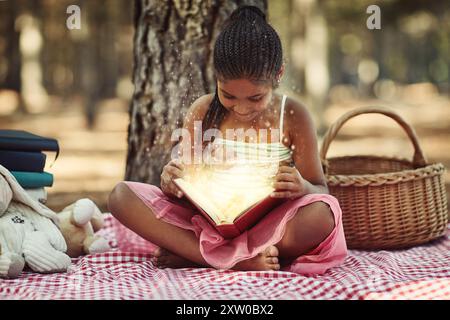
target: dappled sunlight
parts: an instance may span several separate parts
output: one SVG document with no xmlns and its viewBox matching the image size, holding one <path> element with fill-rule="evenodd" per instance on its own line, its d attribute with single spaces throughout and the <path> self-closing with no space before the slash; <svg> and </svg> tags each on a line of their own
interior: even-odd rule
<svg viewBox="0 0 450 320">
<path fill-rule="evenodd" d="M 37 113 L 44 111 L 47 105 L 48 99 L 47 93 L 42 84 L 42 66 L 39 58 L 43 40 L 39 29 L 37 20 L 30 15 L 25 14 L 17 18 L 17 24 L 21 30 L 20 41 L 20 49 L 22 62 L 21 71 L 22 90 L 24 101 L 27 105 L 30 112 Z"/>
<path fill-rule="evenodd" d="M 19 95 L 16 91 L 10 90 L 0 90 L 0 116 L 4 116 L 8 115 L 13 114 L 13 112 L 17 110 L 19 103 Z"/>
</svg>

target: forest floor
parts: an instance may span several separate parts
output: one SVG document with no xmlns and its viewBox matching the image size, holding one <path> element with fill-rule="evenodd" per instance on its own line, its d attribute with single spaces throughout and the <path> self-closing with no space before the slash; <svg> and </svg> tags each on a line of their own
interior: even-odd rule
<svg viewBox="0 0 450 320">
<path fill-rule="evenodd" d="M 84 197 L 90 198 L 98 204 L 102 211 L 107 211 L 107 196 L 116 183 L 124 179 L 127 146 L 128 102 L 116 99 L 104 101 L 98 105 L 96 123 L 92 129 L 87 128 L 83 111 L 79 103 L 66 104 L 65 108 L 54 109 L 42 114 L 0 116 L 0 128 L 26 130 L 40 135 L 57 138 L 61 151 L 58 159 L 53 163 L 55 154 L 49 153 L 47 157 L 46 171 L 54 174 L 54 185 L 48 189 L 48 206 L 57 212 L 74 201 Z M 367 154 L 412 159 L 413 148 L 406 135 L 395 122 L 381 115 L 365 115 L 352 119 L 344 126 L 330 146 L 327 157 L 346 155 Z M 420 144 L 429 163 L 441 162 L 450 169 L 450 100 L 447 96 L 421 94 L 416 96 L 413 91 L 404 96 L 403 100 L 395 103 L 395 110 L 416 130 Z M 331 102 L 325 112 L 324 117 L 327 127 L 348 110 L 363 106 L 376 105 L 394 106 L 392 102 L 383 103 L 378 100 L 347 100 Z M 447 197 L 450 200 L 450 171 L 445 174 Z M 321 146 L 323 137 L 319 137 L 319 147 Z"/>
</svg>

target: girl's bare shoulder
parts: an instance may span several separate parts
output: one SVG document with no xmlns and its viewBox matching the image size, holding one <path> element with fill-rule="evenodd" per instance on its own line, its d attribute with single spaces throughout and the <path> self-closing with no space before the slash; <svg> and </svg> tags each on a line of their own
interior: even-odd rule
<svg viewBox="0 0 450 320">
<path fill-rule="evenodd" d="M 302 103 L 292 98 L 288 98 L 286 102 L 285 114 L 284 116 L 291 132 L 302 133 L 305 131 L 309 131 L 314 130 L 314 122 L 311 113 L 306 106 Z"/>
<path fill-rule="evenodd" d="M 184 119 L 183 123 L 183 127 L 192 129 L 194 125 L 195 121 L 203 121 L 210 104 L 215 94 L 206 94 L 196 99 L 189 108 L 186 113 Z"/>
<path fill-rule="evenodd" d="M 188 111 L 187 116 L 193 118 L 197 120 L 202 120 L 206 114 L 214 96 L 214 94 L 210 93 L 212 94 L 206 94 L 198 98 L 193 102 Z"/>
</svg>

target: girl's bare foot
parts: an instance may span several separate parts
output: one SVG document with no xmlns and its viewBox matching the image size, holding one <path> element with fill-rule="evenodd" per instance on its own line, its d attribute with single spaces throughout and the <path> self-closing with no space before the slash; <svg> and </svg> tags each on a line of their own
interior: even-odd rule
<svg viewBox="0 0 450 320">
<path fill-rule="evenodd" d="M 279 270 L 280 266 L 278 258 L 279 253 L 278 249 L 274 246 L 270 246 L 256 256 L 250 259 L 239 262 L 232 268 L 233 270 L 248 271 L 260 271 L 275 270 Z"/>
<path fill-rule="evenodd" d="M 196 267 L 200 267 L 193 262 L 182 257 L 178 256 L 167 250 L 163 248 L 157 248 L 153 254 L 153 258 L 151 260 L 157 267 L 162 269 L 165 268 L 181 268 Z"/>
</svg>

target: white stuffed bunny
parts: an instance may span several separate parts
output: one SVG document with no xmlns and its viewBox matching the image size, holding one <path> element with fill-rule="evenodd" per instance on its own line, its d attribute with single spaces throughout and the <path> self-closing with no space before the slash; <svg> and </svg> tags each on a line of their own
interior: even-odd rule
<svg viewBox="0 0 450 320">
<path fill-rule="evenodd" d="M 37 201 L 31 198 L 7 169 L 0 165 L 0 277 L 14 278 L 19 276 L 26 264 L 34 271 L 44 273 L 66 271 L 71 263 L 70 257 L 65 254 L 67 248 L 65 240 L 57 226 L 58 220 L 56 213 Z"/>
</svg>

